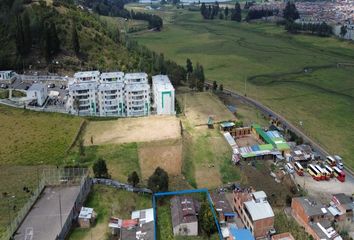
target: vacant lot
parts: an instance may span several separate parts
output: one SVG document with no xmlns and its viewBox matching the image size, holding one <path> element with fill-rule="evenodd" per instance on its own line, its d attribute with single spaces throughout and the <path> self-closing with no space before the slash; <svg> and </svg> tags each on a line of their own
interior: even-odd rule
<svg viewBox="0 0 354 240">
<path fill-rule="evenodd" d="M 7 164 L 13 165 L 18 164 L 26 165 L 45 164 L 61 164 L 67 150 L 74 138 L 78 130 L 82 120 L 80 118 L 62 114 L 44 113 L 35 112 L 27 110 L 16 109 L 0 105 L 0 130 L 1 134 L 0 143 L 0 165 Z"/>
<path fill-rule="evenodd" d="M 107 239 L 110 232 L 108 225 L 109 218 L 112 216 L 117 217 L 123 219 L 131 219 L 131 212 L 135 210 L 142 209 L 151 208 L 151 195 L 142 195 L 130 192 L 115 189 L 107 186 L 95 185 L 85 205 L 87 207 L 93 207 L 97 215 L 97 224 L 93 227 L 89 229 L 85 229 L 75 228 L 71 235 L 70 234 L 69 240 L 89 240 L 93 239 L 98 240 Z"/>
<path fill-rule="evenodd" d="M 110 121 L 102 121 L 90 122 L 87 127 L 84 137 L 85 145 L 92 145 L 91 137 L 93 141 L 93 145 L 110 144 L 116 144 L 134 142 L 145 142 L 179 138 L 180 136 L 180 129 L 179 120 L 173 116 L 148 116 L 150 117 L 133 118 L 121 119 Z"/>
<path fill-rule="evenodd" d="M 174 23 L 168 25 L 160 32 L 150 32 L 135 35 L 138 41 L 155 51 L 164 53 L 165 57 L 175 60 L 181 65 L 185 65 L 187 57 L 191 59 L 195 65 L 196 61 L 203 65 L 208 80 L 215 80 L 219 83 L 223 83 L 225 87 L 244 93 L 258 100 L 289 119 L 294 124 L 299 125 L 299 121 L 304 122 L 302 127 L 307 134 L 330 151 L 344 156 L 345 162 L 353 168 L 354 140 L 354 97 L 354 67 L 337 67 L 336 62 L 353 62 L 354 56 L 354 45 L 349 42 L 334 39 L 300 35 L 289 35 L 282 28 L 271 24 L 243 23 L 214 19 L 213 21 L 203 20 L 199 12 L 184 11 L 175 18 Z M 204 124 L 207 119 L 201 119 Z M 349 130 L 343 130 L 343 125 Z"/>
<path fill-rule="evenodd" d="M 180 138 L 175 140 L 169 140 L 161 141 L 146 143 L 139 144 L 139 160 L 141 172 L 143 179 L 146 179 L 151 176 L 154 171 L 157 167 L 160 167 L 167 171 L 170 176 L 176 176 L 181 174 L 182 160 L 182 142 Z"/>
<path fill-rule="evenodd" d="M 225 121 L 235 119 L 235 117 L 217 97 L 213 94 L 209 92 L 188 92 L 190 93 L 177 94 L 177 99 L 180 105 L 184 111 L 185 116 L 192 125 L 199 125 L 206 124 L 210 115 L 213 118 L 215 122 Z"/>
</svg>

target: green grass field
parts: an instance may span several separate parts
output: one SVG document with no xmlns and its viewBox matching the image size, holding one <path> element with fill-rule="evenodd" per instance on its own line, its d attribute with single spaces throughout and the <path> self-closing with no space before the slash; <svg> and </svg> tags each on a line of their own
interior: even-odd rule
<svg viewBox="0 0 354 240">
<path fill-rule="evenodd" d="M 336 67 L 338 62 L 353 62 L 354 56 L 354 47 L 352 43 L 331 38 L 322 38 L 305 35 L 288 35 L 282 28 L 274 25 L 261 23 L 239 23 L 222 20 L 204 21 L 198 12 L 191 12 L 185 11 L 181 14 L 177 15 L 172 24 L 166 25 L 162 32 L 135 33 L 134 37 L 142 44 L 184 65 L 187 58 L 191 59 L 193 63 L 200 62 L 204 67 L 206 76 L 209 81 L 215 80 L 219 83 L 223 83 L 225 87 L 244 93 L 261 102 L 284 116 L 297 126 L 302 120 L 304 132 L 324 146 L 332 153 L 336 153 L 343 156 L 347 164 L 354 168 L 354 147 L 353 143 L 354 116 L 354 67 Z"/>
</svg>

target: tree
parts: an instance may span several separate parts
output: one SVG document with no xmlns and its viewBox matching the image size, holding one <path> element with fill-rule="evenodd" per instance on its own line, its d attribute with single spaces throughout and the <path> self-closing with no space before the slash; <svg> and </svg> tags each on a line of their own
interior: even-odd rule
<svg viewBox="0 0 354 240">
<path fill-rule="evenodd" d="M 288 1 L 285 8 L 283 12 L 283 17 L 288 21 L 292 22 L 299 18 L 299 13 L 296 7 L 295 3 Z"/>
<path fill-rule="evenodd" d="M 201 205 L 199 213 L 199 223 L 201 228 L 206 235 L 207 235 L 209 239 L 211 235 L 217 231 L 216 225 L 215 222 L 214 217 L 210 208 L 210 206 L 206 200 L 204 200 Z"/>
<path fill-rule="evenodd" d="M 25 54 L 29 53 L 32 46 L 32 40 L 30 24 L 31 24 L 29 16 L 27 11 L 26 10 L 23 14 L 22 18 L 23 26 L 23 32 L 24 50 Z"/>
<path fill-rule="evenodd" d="M 343 39 L 347 33 L 347 26 L 343 25 L 342 25 L 340 29 L 340 34 Z"/>
<path fill-rule="evenodd" d="M 101 158 L 99 158 L 93 165 L 92 169 L 93 167 L 94 176 L 97 178 L 109 178 L 108 170 L 106 164 L 105 160 L 104 160 Z"/>
<path fill-rule="evenodd" d="M 219 13 L 219 18 L 220 20 L 224 19 L 224 16 L 222 12 Z"/>
<path fill-rule="evenodd" d="M 225 19 L 228 19 L 229 9 L 226 5 L 226 7 L 224 11 Z"/>
<path fill-rule="evenodd" d="M 231 20 L 239 22 L 241 22 L 242 18 L 241 11 L 241 7 L 239 3 L 238 2 L 235 4 L 235 8 L 233 11 L 232 9 Z"/>
<path fill-rule="evenodd" d="M 128 183 L 132 185 L 134 187 L 136 187 L 140 180 L 138 175 L 136 171 L 133 171 L 128 177 Z"/>
<path fill-rule="evenodd" d="M 148 182 L 148 188 L 152 190 L 153 192 L 168 191 L 169 178 L 167 172 L 166 172 L 162 169 L 163 168 L 157 167 L 152 175 L 149 177 Z"/>
<path fill-rule="evenodd" d="M 19 55 L 24 56 L 26 52 L 25 47 L 25 43 L 23 29 L 22 21 L 20 17 L 18 16 L 17 15 L 16 22 L 16 46 L 17 52 Z"/>
<path fill-rule="evenodd" d="M 188 57 L 186 61 L 186 66 L 187 74 L 190 73 L 194 72 L 193 71 L 193 66 L 192 62 Z"/>
<path fill-rule="evenodd" d="M 196 82 L 195 81 L 195 86 L 198 90 L 199 91 L 203 91 L 205 83 L 205 78 L 204 73 L 203 66 L 198 63 L 197 63 L 193 73 L 193 76 Z"/>
<path fill-rule="evenodd" d="M 205 20 L 206 18 L 207 20 L 209 13 L 208 15 L 208 11 L 204 2 L 203 2 L 200 9 L 201 14 Z"/>
<path fill-rule="evenodd" d="M 72 29 L 72 44 L 75 54 L 78 56 L 80 52 L 80 48 L 79 39 L 77 31 L 76 24 L 77 23 L 73 22 Z"/>
<path fill-rule="evenodd" d="M 223 84 L 220 84 L 219 87 L 219 91 L 221 91 L 222 93 L 223 89 Z"/>
<path fill-rule="evenodd" d="M 73 106 L 76 111 L 77 111 L 77 115 L 79 116 L 80 108 L 80 102 L 79 98 L 75 97 L 73 102 Z"/>
<path fill-rule="evenodd" d="M 215 92 L 216 91 L 218 86 L 216 81 L 213 81 L 213 84 L 212 88 Z"/>
</svg>

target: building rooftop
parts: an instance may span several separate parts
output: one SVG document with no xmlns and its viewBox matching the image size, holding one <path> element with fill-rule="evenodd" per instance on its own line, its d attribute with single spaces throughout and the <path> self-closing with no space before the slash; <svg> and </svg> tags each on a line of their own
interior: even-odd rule
<svg viewBox="0 0 354 240">
<path fill-rule="evenodd" d="M 84 71 L 80 72 L 77 72 L 74 74 L 74 78 L 80 78 L 93 77 L 97 77 L 101 74 L 100 73 L 99 71 Z"/>
<path fill-rule="evenodd" d="M 321 222 L 310 223 L 310 226 L 312 229 L 321 240 L 342 240 L 342 238 L 335 230 L 331 225 L 330 221 L 326 220 L 322 220 Z"/>
<path fill-rule="evenodd" d="M 274 217 L 274 213 L 268 201 L 264 201 L 256 202 L 256 201 L 252 199 L 252 200 L 245 202 L 244 203 L 245 206 L 250 214 L 253 221 L 255 221 L 267 218 Z"/>
<path fill-rule="evenodd" d="M 171 207 L 172 223 L 173 227 L 177 226 L 183 223 L 188 223 L 197 222 L 198 220 L 196 215 L 197 213 L 197 209 L 196 204 L 199 204 L 192 197 L 186 196 L 175 196 L 170 199 Z"/>
<path fill-rule="evenodd" d="M 152 222 L 148 222 L 150 223 L 146 223 L 138 225 L 133 227 L 127 228 L 122 228 L 121 231 L 121 239 L 128 240 L 154 240 L 154 223 Z"/>
<path fill-rule="evenodd" d="M 253 196 L 255 200 L 266 200 L 267 198 L 267 196 L 265 192 L 263 191 L 258 191 L 256 192 L 255 193 L 254 191 Z"/>
<path fill-rule="evenodd" d="M 39 91 L 43 89 L 44 88 L 46 88 L 46 85 L 41 83 L 34 83 L 34 85 L 33 83 L 27 91 Z"/>
<path fill-rule="evenodd" d="M 253 235 L 251 234 L 250 230 L 246 229 L 238 229 L 234 227 L 231 227 L 230 229 L 230 233 L 232 236 L 234 240 L 253 240 L 255 239 Z"/>
<path fill-rule="evenodd" d="M 137 72 L 139 73 L 126 73 L 124 77 L 126 78 L 124 79 L 136 79 L 143 78 L 147 78 L 148 75 L 146 73 L 142 72 Z"/>
<path fill-rule="evenodd" d="M 350 210 L 354 209 L 354 199 L 351 197 L 343 193 L 338 193 L 340 194 L 333 194 L 332 201 L 333 201 L 335 205 L 341 205 L 344 209 L 349 210 Z"/>
<path fill-rule="evenodd" d="M 296 200 L 299 201 L 305 212 L 308 216 L 314 216 L 323 215 L 327 213 L 328 212 L 324 212 L 325 208 L 322 204 L 318 204 L 314 199 L 307 197 L 297 197 Z"/>
<path fill-rule="evenodd" d="M 215 207 L 216 211 L 221 212 L 226 216 L 228 215 L 230 216 L 234 216 L 235 214 L 227 199 L 226 200 L 226 196 L 224 192 L 212 192 L 211 194 L 211 198 Z"/>
<path fill-rule="evenodd" d="M 128 83 L 125 85 L 125 89 L 128 91 L 140 91 L 150 89 L 150 85 L 147 83 Z"/>
<path fill-rule="evenodd" d="M 95 82 L 81 82 L 79 83 L 75 83 L 69 84 L 68 88 L 70 92 L 71 91 L 84 90 L 90 89 L 91 90 L 96 88 L 97 87 L 97 83 Z"/>
<path fill-rule="evenodd" d="M 98 85 L 98 89 L 101 91 L 110 90 L 122 89 L 124 88 L 124 84 L 121 82 L 103 82 L 105 83 L 101 83 Z"/>
<path fill-rule="evenodd" d="M 80 212 L 79 217 L 81 219 L 91 219 L 93 214 L 93 208 L 82 207 Z"/>
<path fill-rule="evenodd" d="M 100 76 L 102 80 L 103 79 L 105 79 L 109 78 L 107 79 L 116 78 L 122 78 L 124 77 L 124 73 L 122 72 L 103 72 L 103 74 L 102 72 Z"/>
<path fill-rule="evenodd" d="M 152 83 L 155 89 L 162 91 L 173 91 L 174 89 L 173 85 L 172 85 L 170 80 L 168 76 L 166 75 L 156 75 L 152 77 Z"/>
<path fill-rule="evenodd" d="M 132 212 L 131 217 L 133 219 L 139 219 L 139 223 L 146 223 L 154 221 L 154 219 L 153 208 L 148 208 L 150 209 L 146 209 L 134 211 Z"/>
</svg>

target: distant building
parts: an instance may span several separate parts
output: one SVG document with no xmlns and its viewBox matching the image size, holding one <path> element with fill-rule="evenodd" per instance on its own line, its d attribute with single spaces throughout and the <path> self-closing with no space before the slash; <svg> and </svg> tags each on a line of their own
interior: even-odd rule
<svg viewBox="0 0 354 240">
<path fill-rule="evenodd" d="M 17 76 L 16 72 L 15 72 L 11 70 L 6 70 L 8 71 L 0 71 L 0 83 L 5 83 L 10 84 L 15 80 Z"/>
<path fill-rule="evenodd" d="M 157 75 L 152 77 L 152 87 L 153 103 L 154 101 L 153 106 L 156 111 L 157 115 L 172 115 L 176 113 L 175 110 L 175 90 L 170 81 L 167 75 Z"/>
<path fill-rule="evenodd" d="M 254 191 L 247 189 L 249 190 L 235 190 L 233 194 L 234 198 L 234 209 L 239 215 L 245 227 L 251 231 L 253 235 L 256 239 L 261 238 L 268 236 L 274 229 L 274 213 L 268 201 L 267 202 L 267 197 L 264 191 L 252 192 Z"/>
<path fill-rule="evenodd" d="M 173 232 L 175 236 L 198 236 L 198 223 L 197 214 L 199 211 L 199 203 L 192 198 L 188 196 L 175 196 L 170 200 L 171 208 L 172 222 Z"/>
<path fill-rule="evenodd" d="M 83 228 L 88 228 L 94 223 L 96 218 L 96 214 L 93 209 L 93 208 L 82 207 L 78 218 L 78 222 L 80 227 Z"/>
<path fill-rule="evenodd" d="M 125 97 L 126 115 L 127 117 L 138 116 L 145 116 L 150 115 L 150 85 L 148 84 L 147 73 L 127 73 L 124 78 L 125 88 Z"/>
<path fill-rule="evenodd" d="M 28 101 L 32 100 L 36 100 L 37 101 L 37 105 L 42 106 L 45 102 L 48 96 L 47 85 L 40 83 L 36 83 L 32 85 L 31 86 L 26 92 Z"/>
</svg>

